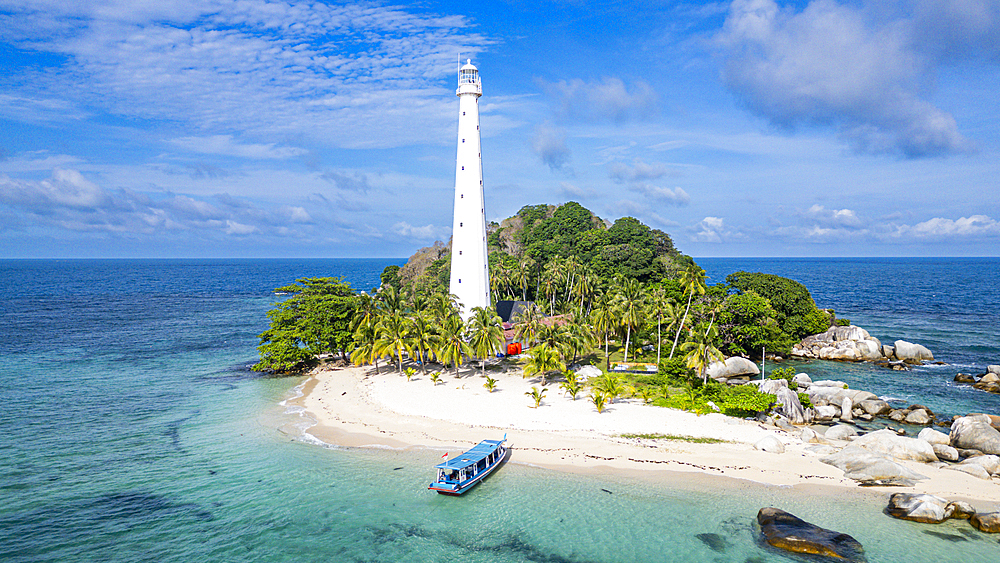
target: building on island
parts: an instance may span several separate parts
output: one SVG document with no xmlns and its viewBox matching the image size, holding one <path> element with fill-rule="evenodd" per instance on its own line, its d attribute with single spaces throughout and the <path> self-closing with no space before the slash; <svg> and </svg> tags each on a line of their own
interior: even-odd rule
<svg viewBox="0 0 1000 563">
<path fill-rule="evenodd" d="M 459 70 L 457 95 L 459 100 L 458 135 L 450 282 L 449 292 L 456 295 L 461 305 L 461 316 L 467 320 L 475 307 L 491 307 L 487 247 L 478 101 L 482 93 L 481 83 L 477 68 L 468 60 Z"/>
</svg>

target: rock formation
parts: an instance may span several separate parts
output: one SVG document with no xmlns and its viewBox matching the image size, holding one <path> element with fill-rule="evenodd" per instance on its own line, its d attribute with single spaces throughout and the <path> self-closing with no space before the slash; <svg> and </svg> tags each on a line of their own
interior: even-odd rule
<svg viewBox="0 0 1000 563">
<path fill-rule="evenodd" d="M 865 329 L 853 325 L 849 326 L 835 326 L 822 333 L 806 337 L 792 348 L 791 355 L 797 357 L 842 361 L 898 362 L 893 367 L 906 368 L 900 364 L 917 364 L 934 360 L 932 352 L 924 346 L 901 340 L 896 340 L 893 346 L 883 346 L 879 340 L 873 337 Z"/>
<path fill-rule="evenodd" d="M 793 552 L 798 553 L 824 556 L 854 562 L 865 561 L 863 546 L 850 535 L 826 529 L 804 521 L 791 514 L 776 508 L 767 507 L 760 510 L 756 516 L 765 540 L 771 546 Z"/>
</svg>

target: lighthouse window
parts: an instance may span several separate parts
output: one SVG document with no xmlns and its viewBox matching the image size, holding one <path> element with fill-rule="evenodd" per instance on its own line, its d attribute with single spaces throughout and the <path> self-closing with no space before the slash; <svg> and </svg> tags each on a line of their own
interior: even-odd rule
<svg viewBox="0 0 1000 563">
<path fill-rule="evenodd" d="M 466 115 L 466 112 L 463 111 L 462 114 L 463 116 Z"/>
<path fill-rule="evenodd" d="M 466 142 L 465 141 L 465 139 L 462 139 L 462 143 Z"/>
<path fill-rule="evenodd" d="M 464 165 L 463 167 L 462 165 L 461 170 L 463 170 L 464 172 L 465 168 Z"/>
<path fill-rule="evenodd" d="M 462 221 L 461 223 L 460 221 L 460 227 L 464 226 L 463 225 Z"/>
<path fill-rule="evenodd" d="M 463 253 L 464 252 L 460 250 L 459 253 L 459 255 L 462 255 Z"/>
<path fill-rule="evenodd" d="M 461 283 L 461 279 L 460 280 L 459 278 L 458 283 Z"/>
<path fill-rule="evenodd" d="M 464 199 L 464 194 L 460 194 L 460 199 Z"/>
</svg>

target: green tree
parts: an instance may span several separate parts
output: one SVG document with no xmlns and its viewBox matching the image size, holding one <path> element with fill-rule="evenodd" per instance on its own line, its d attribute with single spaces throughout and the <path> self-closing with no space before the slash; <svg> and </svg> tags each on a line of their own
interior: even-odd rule
<svg viewBox="0 0 1000 563">
<path fill-rule="evenodd" d="M 797 341 L 807 336 L 825 331 L 831 326 L 831 317 L 817 308 L 807 288 L 799 282 L 775 275 L 740 271 L 727 276 L 726 281 L 731 288 L 741 293 L 751 291 L 768 300 L 775 313 L 774 317 L 783 332 L 787 334 L 792 340 Z"/>
<path fill-rule="evenodd" d="M 594 308 L 591 313 L 591 324 L 596 332 L 604 335 L 604 346 L 606 366 L 604 370 L 610 370 L 610 363 L 608 347 L 608 343 L 611 332 L 617 324 L 617 316 L 615 310 L 615 302 L 611 294 L 605 293 L 597 301 Z"/>
<path fill-rule="evenodd" d="M 485 363 L 489 357 L 501 351 L 504 340 L 504 333 L 499 316 L 490 308 L 476 307 L 471 310 L 472 315 L 469 320 L 468 331 L 470 338 L 470 344 L 477 357 L 482 361 L 482 372 L 485 377 Z"/>
<path fill-rule="evenodd" d="M 642 323 L 645 313 L 642 286 L 637 280 L 623 277 L 619 277 L 616 281 L 616 307 L 620 325 L 626 329 L 626 338 L 624 354 L 624 362 L 628 361 L 629 346 L 632 333 Z"/>
<path fill-rule="evenodd" d="M 681 273 L 680 282 L 688 299 L 684 315 L 678 327 L 669 358 L 673 358 L 674 352 L 677 346 L 681 330 L 686 322 L 694 294 L 702 295 L 706 292 L 705 279 L 705 271 L 693 263 L 688 268 Z"/>
<path fill-rule="evenodd" d="M 547 389 L 540 389 L 536 387 L 532 387 L 532 390 L 529 392 L 525 392 L 525 395 L 531 396 L 535 404 L 533 408 L 538 408 L 542 400 L 544 395 L 547 391 Z"/>
<path fill-rule="evenodd" d="M 435 332 L 431 317 L 428 312 L 417 310 L 407 319 L 409 323 L 408 332 L 408 347 L 411 353 L 415 352 L 421 364 L 421 373 L 426 375 L 426 364 L 429 359 L 430 352 L 433 348 Z"/>
<path fill-rule="evenodd" d="M 661 333 L 661 326 L 666 320 L 668 332 L 677 319 L 677 313 L 675 308 L 667 296 L 665 290 L 661 287 L 655 287 L 648 292 L 646 300 L 648 308 L 649 315 L 656 319 L 657 329 L 657 365 L 659 365 L 661 357 L 660 353 L 662 340 Z"/>
<path fill-rule="evenodd" d="M 711 326 L 703 331 L 698 327 L 693 331 L 690 339 L 681 346 L 681 351 L 686 353 L 685 357 L 686 365 L 695 370 L 702 379 L 703 384 L 707 383 L 707 368 L 714 361 L 724 361 L 725 357 L 715 346 L 714 342 L 717 335 L 717 329 Z"/>
<path fill-rule="evenodd" d="M 458 377 L 459 367 L 462 363 L 464 357 L 473 355 L 473 350 L 464 339 L 464 325 L 460 317 L 453 315 L 446 318 L 436 339 L 436 354 L 444 365 L 451 364 L 455 367 L 455 376 Z"/>
<path fill-rule="evenodd" d="M 381 355 L 391 357 L 396 356 L 399 374 L 402 375 L 402 358 L 408 347 L 410 334 L 408 324 L 405 318 L 399 315 L 385 314 L 376 325 L 376 339 L 374 345 L 376 352 Z"/>
<path fill-rule="evenodd" d="M 338 353 L 346 360 L 353 343 L 353 333 L 351 323 L 360 302 L 347 283 L 338 278 L 300 278 L 293 284 L 275 289 L 279 293 L 287 293 L 292 295 L 268 312 L 270 327 L 259 335 L 260 341 L 258 349 L 261 360 L 251 368 L 257 371 L 288 372 L 297 369 L 320 354 Z"/>
<path fill-rule="evenodd" d="M 380 356 L 377 351 L 375 345 L 377 338 L 377 333 L 376 329 L 377 323 L 373 317 L 367 321 L 360 324 L 355 331 L 354 336 L 354 342 L 355 346 L 351 353 L 350 358 L 351 362 L 356 365 L 367 364 L 374 364 L 376 374 L 379 374 L 378 360 Z"/>
<path fill-rule="evenodd" d="M 720 336 L 729 354 L 734 355 L 759 355 L 764 348 L 776 353 L 786 353 L 795 341 L 783 332 L 775 319 L 776 314 L 769 301 L 751 290 L 741 293 L 729 295 L 726 299 L 719 317 Z"/>
<path fill-rule="evenodd" d="M 565 364 L 560 360 L 558 351 L 546 343 L 543 343 L 530 349 L 527 354 L 529 358 L 526 362 L 523 368 L 523 377 L 529 377 L 536 374 L 540 375 L 543 387 L 545 384 L 545 377 L 548 372 L 558 370 L 563 372 L 566 368 Z"/>
</svg>

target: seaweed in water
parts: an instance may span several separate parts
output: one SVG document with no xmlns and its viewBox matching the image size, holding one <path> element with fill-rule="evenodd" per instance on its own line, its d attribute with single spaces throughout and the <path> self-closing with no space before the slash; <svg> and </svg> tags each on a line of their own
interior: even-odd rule
<svg viewBox="0 0 1000 563">
<path fill-rule="evenodd" d="M 712 533 L 702 533 L 700 534 L 696 534 L 696 537 L 711 549 L 716 552 L 723 553 L 728 549 L 729 543 L 726 538 L 718 534 Z"/>
</svg>

